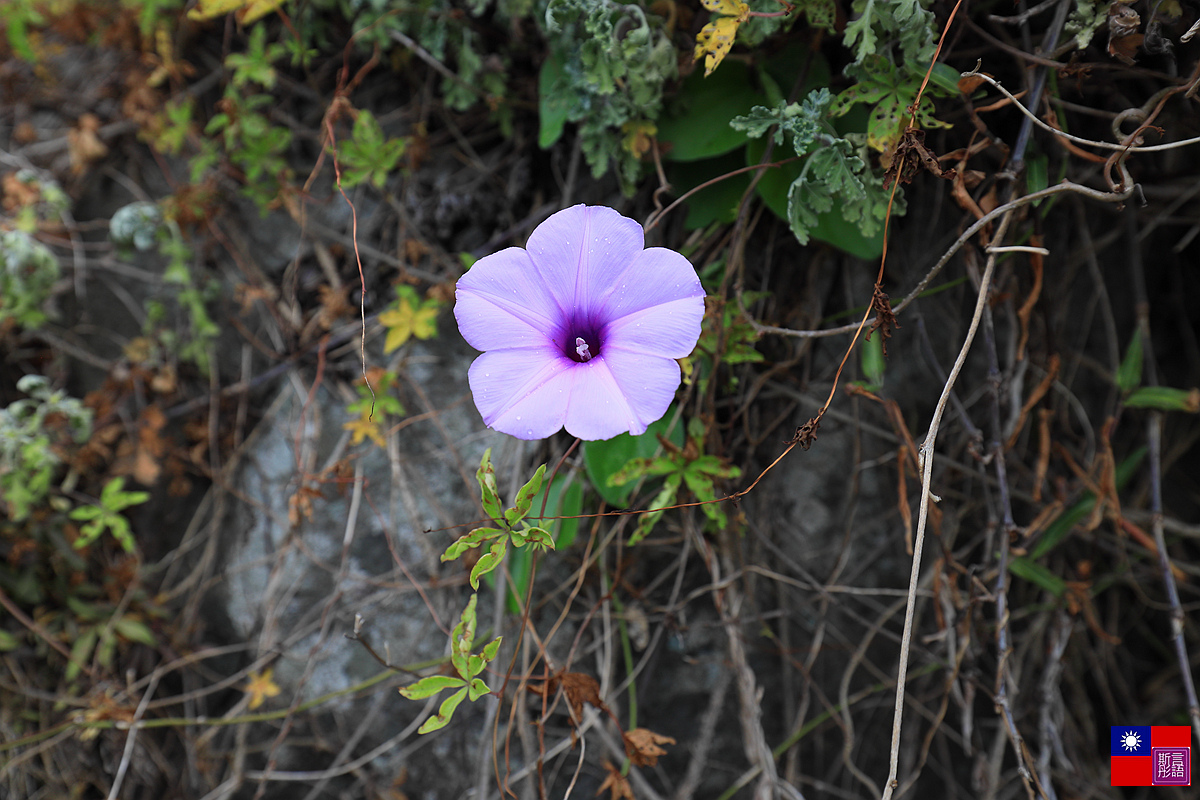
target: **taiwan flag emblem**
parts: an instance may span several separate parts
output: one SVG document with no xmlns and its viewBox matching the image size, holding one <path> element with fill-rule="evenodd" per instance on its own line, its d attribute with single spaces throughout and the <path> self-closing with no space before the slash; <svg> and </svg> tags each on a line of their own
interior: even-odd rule
<svg viewBox="0 0 1200 800">
<path fill-rule="evenodd" d="M 1187 726 L 1112 726 L 1110 758 L 1112 786 L 1191 786 L 1191 729 Z"/>
</svg>

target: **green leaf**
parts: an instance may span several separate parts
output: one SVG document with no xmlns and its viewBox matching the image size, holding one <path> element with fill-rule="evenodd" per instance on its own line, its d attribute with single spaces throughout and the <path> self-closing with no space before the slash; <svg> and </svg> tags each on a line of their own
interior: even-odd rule
<svg viewBox="0 0 1200 800">
<path fill-rule="evenodd" d="M 690 192 L 685 202 L 688 212 L 683 226 L 688 230 L 703 228 L 715 222 L 730 223 L 735 219 L 739 202 L 751 180 L 751 173 L 744 172 L 725 177 L 746 165 L 744 151 L 736 150 L 725 155 L 710 159 L 687 162 L 671 162 L 666 165 L 667 179 L 678 197 Z M 703 188 L 696 188 L 707 183 Z"/>
<path fill-rule="evenodd" d="M 490 688 L 480 679 L 476 678 L 471 682 L 468 693 L 469 699 L 473 702 L 483 696 L 491 693 Z"/>
<path fill-rule="evenodd" d="M 523 532 L 524 543 L 532 545 L 534 547 L 549 550 L 555 549 L 555 543 L 553 538 L 549 532 L 542 528 L 538 527 L 529 527 Z"/>
<path fill-rule="evenodd" d="M 0 652 L 9 652 L 17 649 L 20 645 L 20 640 L 15 636 L 9 632 L 4 630 L 0 630 Z"/>
<path fill-rule="evenodd" d="M 426 720 L 418 730 L 419 735 L 436 731 L 446 726 L 450 721 L 456 709 L 467 696 L 469 687 L 465 686 L 458 691 L 448 697 L 442 704 L 437 714 Z"/>
<path fill-rule="evenodd" d="M 813 214 L 808 223 L 807 234 L 812 238 L 826 242 L 855 256 L 867 260 L 877 259 L 881 255 L 883 242 L 881 226 L 868 236 L 858 226 L 846 220 L 841 212 L 833 209 L 831 200 L 828 211 Z M 790 197 L 797 180 L 802 177 L 803 165 L 795 161 L 765 172 L 756 187 L 757 193 L 771 210 L 781 219 L 791 222 L 789 211 Z M 766 147 L 762 141 L 756 140 L 749 143 L 747 150 L 747 164 L 758 164 Z"/>
<path fill-rule="evenodd" d="M 485 667 L 486 663 L 480 655 L 472 654 L 467 657 L 467 672 L 464 677 L 468 680 L 474 679 Z"/>
<path fill-rule="evenodd" d="M 551 484 L 547 493 L 547 500 L 544 513 L 548 517 L 575 517 L 582 513 L 582 486 L 580 481 L 575 479 L 573 475 L 559 473 Z M 548 524 L 544 523 L 539 527 L 548 528 L 553 531 L 555 548 L 568 548 L 575 541 L 580 521 L 577 517 L 554 520 Z"/>
<path fill-rule="evenodd" d="M 1139 388 L 1125 400 L 1126 407 L 1140 407 L 1157 409 L 1167 411 L 1181 411 L 1191 413 L 1200 412 L 1200 388 L 1186 390 L 1167 387 L 1156 386 Z"/>
<path fill-rule="evenodd" d="M 121 617 L 115 621 L 114 627 L 118 634 L 127 640 L 153 647 L 157 644 L 156 638 L 149 628 L 138 620 L 127 617 Z"/>
<path fill-rule="evenodd" d="M 789 137 L 796 155 L 805 155 L 822 134 L 829 134 L 832 130 L 825 119 L 833 99 L 827 88 L 821 87 L 810 92 L 801 103 L 788 103 L 781 101 L 773 108 L 755 106 L 748 115 L 736 117 L 729 122 L 730 127 L 743 132 L 751 138 L 760 138 L 772 129 L 776 144 L 781 145 Z"/>
<path fill-rule="evenodd" d="M 1144 351 L 1140 329 L 1135 328 L 1125 354 L 1118 368 L 1115 378 L 1116 385 L 1122 394 L 1128 394 L 1140 385 L 1142 378 Z"/>
<path fill-rule="evenodd" d="M 664 158 L 674 161 L 692 161 L 714 157 L 731 151 L 746 143 L 747 133 L 730 126 L 730 119 L 750 114 L 755 105 L 767 105 L 767 98 L 755 89 L 749 66 L 741 62 L 727 62 L 706 79 L 701 70 L 695 70 L 682 84 L 676 100 L 658 122 L 658 140 L 670 145 Z"/>
<path fill-rule="evenodd" d="M 67 682 L 73 681 L 85 667 L 98 640 L 99 627 L 89 627 L 80 634 L 73 644 L 70 653 L 70 659 L 64 675 Z"/>
<path fill-rule="evenodd" d="M 468 670 L 468 659 L 473 645 L 477 622 L 476 613 L 477 595 L 473 593 L 460 617 L 460 621 L 452 631 L 451 640 L 451 661 L 457 673 L 461 676 L 466 675 Z"/>
<path fill-rule="evenodd" d="M 489 551 L 481 556 L 471 571 L 469 578 L 473 589 L 478 591 L 478 582 L 480 577 L 494 570 L 502 563 L 507 547 L 507 538 L 498 538 L 492 544 Z"/>
<path fill-rule="evenodd" d="M 863 374 L 869 388 L 873 390 L 882 387 L 886 363 L 883 353 L 883 335 L 873 336 L 869 335 L 862 343 L 860 355 Z"/>
<path fill-rule="evenodd" d="M 477 479 L 481 492 L 481 502 L 485 513 L 493 520 L 503 520 L 503 511 L 499 496 L 496 480 L 495 472 L 490 460 L 491 447 L 483 454 L 477 474 Z"/>
<path fill-rule="evenodd" d="M 482 655 L 485 661 L 490 662 L 495 659 L 502 642 L 503 637 L 498 637 L 483 648 Z"/>
<path fill-rule="evenodd" d="M 489 527 L 480 527 L 461 537 L 449 546 L 446 551 L 441 557 L 441 561 L 444 562 L 457 559 L 465 552 L 503 534 L 502 530 Z"/>
<path fill-rule="evenodd" d="M 461 678 L 457 677 L 438 675 L 433 675 L 421 679 L 416 683 L 400 689 L 399 693 L 406 698 L 412 700 L 426 699 L 440 692 L 445 689 L 465 686 L 466 682 Z"/>
<path fill-rule="evenodd" d="M 539 71 L 539 130 L 538 145 L 543 149 L 547 149 L 556 143 L 561 136 L 568 118 L 570 107 L 568 100 L 570 96 L 568 80 L 564 70 L 564 63 L 557 51 L 553 49 Z"/>
<path fill-rule="evenodd" d="M 517 519 L 509 520 L 511 525 L 528 513 L 534 499 L 540 491 L 547 466 L 543 464 L 537 470 L 531 479 L 519 490 L 515 499 L 514 507 L 519 513 Z"/>
<path fill-rule="evenodd" d="M 1057 597 L 1061 597 L 1065 593 L 1066 585 L 1064 581 L 1043 565 L 1034 561 L 1027 557 L 1018 557 L 1009 561 L 1009 570 L 1015 575 L 1036 584 Z"/>
<path fill-rule="evenodd" d="M 1029 555 L 1029 559 L 1038 560 L 1059 544 L 1072 529 L 1091 513 L 1094 508 L 1096 500 L 1094 493 L 1088 492 L 1083 495 L 1079 501 L 1049 524 Z M 1115 470 L 1115 482 L 1118 489 L 1124 488 L 1147 453 L 1144 447 L 1137 450 L 1119 464 Z"/>
<path fill-rule="evenodd" d="M 1048 157 L 1043 153 L 1039 153 L 1028 158 L 1026 162 L 1026 193 L 1032 194 L 1047 188 L 1049 184 L 1048 177 Z M 1035 201 L 1035 205 L 1040 204 L 1043 200 Z"/>
<path fill-rule="evenodd" d="M 670 456 L 661 456 L 656 458 L 638 458 L 632 459 L 621 469 L 609 477 L 609 484 L 615 486 L 628 484 L 643 477 L 655 477 L 665 475 L 677 471 L 679 467 L 678 459 Z"/>
<path fill-rule="evenodd" d="M 661 433 L 671 442 L 682 448 L 684 438 L 681 424 L 669 429 L 669 421 L 674 415 L 673 405 L 662 418 L 649 426 L 646 432 L 636 437 L 626 433 L 607 440 L 585 442 L 583 448 L 586 473 L 593 487 L 610 506 L 621 508 L 627 507 L 629 497 L 633 490 L 633 484 L 615 488 L 608 483 L 609 477 L 625 466 L 632 458 L 652 458 L 660 446 L 656 435 Z"/>
<path fill-rule="evenodd" d="M 649 508 L 654 509 L 640 515 L 635 532 L 630 538 L 629 545 L 633 546 L 639 543 L 650 534 L 665 510 L 663 507 L 673 505 L 676 499 L 678 490 L 682 481 L 682 474 L 674 473 L 667 477 L 662 488 L 649 504 Z"/>
</svg>

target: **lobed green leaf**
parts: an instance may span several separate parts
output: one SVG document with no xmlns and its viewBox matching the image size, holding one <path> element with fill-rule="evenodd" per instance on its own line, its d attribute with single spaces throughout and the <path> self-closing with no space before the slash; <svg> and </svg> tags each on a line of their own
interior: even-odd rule
<svg viewBox="0 0 1200 800">
<path fill-rule="evenodd" d="M 445 689 L 465 686 L 466 682 L 462 678 L 442 675 L 434 675 L 420 679 L 417 683 L 399 689 L 399 693 L 406 698 L 412 700 L 426 699 L 440 692 Z"/>
</svg>

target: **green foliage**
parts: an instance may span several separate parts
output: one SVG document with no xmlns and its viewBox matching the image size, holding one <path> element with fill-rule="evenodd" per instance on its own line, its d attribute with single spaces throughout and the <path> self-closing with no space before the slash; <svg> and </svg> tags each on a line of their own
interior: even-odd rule
<svg viewBox="0 0 1200 800">
<path fill-rule="evenodd" d="M 1040 561 L 1061 543 L 1073 529 L 1091 515 L 1096 505 L 1096 495 L 1087 491 L 1078 501 L 1050 522 L 1028 555 L 1016 557 L 1009 560 L 1009 569 L 1015 575 L 1038 585 L 1055 596 L 1062 596 L 1066 589 L 1064 580 L 1052 572 Z M 1115 467 L 1115 485 L 1118 490 L 1125 486 L 1141 464 L 1147 453 L 1146 448 L 1140 448 Z"/>
<path fill-rule="evenodd" d="M 531 525 L 523 520 L 529 514 L 534 498 L 541 489 L 546 465 L 540 466 L 533 476 L 518 492 L 512 507 L 504 511 L 497 488 L 494 468 L 490 461 L 490 447 L 483 455 L 477 475 L 483 509 L 496 527 L 481 527 L 473 530 L 450 545 L 440 559 L 444 562 L 457 559 L 469 550 L 479 547 L 487 548 L 470 571 L 471 588 L 478 590 L 479 578 L 498 568 L 503 562 L 509 544 L 518 549 L 529 545 L 534 548 L 555 549 L 555 542 L 550 533 L 542 527 Z"/>
<path fill-rule="evenodd" d="M 227 88 L 220 106 L 223 110 L 213 116 L 204 128 L 205 136 L 219 138 L 230 161 L 243 172 L 243 193 L 256 204 L 264 216 L 278 195 L 279 187 L 289 182 L 292 172 L 284 156 L 291 144 L 292 134 L 288 128 L 275 125 L 260 110 L 273 104 L 273 97 L 264 93 L 244 96 L 232 85 Z M 193 163 L 193 181 L 198 182 L 200 178 Z"/>
<path fill-rule="evenodd" d="M 1089 45 L 1098 30 L 1107 23 L 1108 15 L 1108 10 L 1112 4 L 1106 0 L 1076 0 L 1075 6 L 1067 20 L 1065 27 L 1066 32 L 1074 34 L 1079 49 L 1083 50 Z"/>
<path fill-rule="evenodd" d="M 343 170 L 341 178 L 344 187 L 350 188 L 368 180 L 377 189 L 382 189 L 389 175 L 396 167 L 406 148 L 406 140 L 401 138 L 386 139 L 379 123 L 370 111 L 359 110 L 354 123 L 351 139 L 340 144 L 339 160 Z"/>
<path fill-rule="evenodd" d="M 865 380 L 858 383 L 865 389 L 874 392 L 882 388 L 886 366 L 886 361 L 883 351 L 883 336 L 872 336 L 868 335 L 859 346 L 862 372 Z"/>
<path fill-rule="evenodd" d="M 644 433 L 636 436 L 626 433 L 605 440 L 584 442 L 583 450 L 586 473 L 590 482 L 600 496 L 610 505 L 617 508 L 625 508 L 635 487 L 631 484 L 624 486 L 615 485 L 610 478 L 634 459 L 653 457 L 663 445 L 659 443 L 664 440 L 678 447 L 683 446 L 684 434 L 682 426 L 671 422 L 675 415 L 675 407 L 670 407 L 664 417 L 648 426 Z"/>
<path fill-rule="evenodd" d="M 633 546 L 649 535 L 664 513 L 665 507 L 675 504 L 680 487 L 685 484 L 694 497 L 703 504 L 699 509 L 719 528 L 727 527 L 727 519 L 716 500 L 715 480 L 739 478 L 742 472 L 738 467 L 726 464 L 723 460 L 715 456 L 703 454 L 705 432 L 703 423 L 695 417 L 688 424 L 688 441 L 684 449 L 674 448 L 663 455 L 652 458 L 635 458 L 610 477 L 610 482 L 615 485 L 629 484 L 643 477 L 664 477 L 664 482 L 658 493 L 649 503 L 651 510 L 639 516 L 636 530 L 628 543 Z"/>
<path fill-rule="evenodd" d="M 138 201 L 122 207 L 114 213 L 110 221 L 110 239 L 120 248 L 126 249 L 132 247 L 140 251 L 149 251 L 157 246 L 163 222 L 163 215 L 159 206 L 155 203 L 144 201 Z"/>
<path fill-rule="evenodd" d="M 1136 407 L 1149 408 L 1166 411 L 1180 411 L 1190 413 L 1200 413 L 1200 389 L 1194 388 L 1190 390 L 1179 389 L 1170 387 L 1154 386 L 1139 388 L 1124 400 L 1126 407 Z"/>
<path fill-rule="evenodd" d="M 30 41 L 30 28 L 36 29 L 46 23 L 46 19 L 39 9 L 40 3 L 36 0 L 10 0 L 4 15 L 4 28 L 9 45 L 16 56 L 24 61 L 32 63 L 37 60 L 37 55 Z"/>
<path fill-rule="evenodd" d="M 72 440 L 80 444 L 90 436 L 92 413 L 78 399 L 70 397 L 60 390 L 51 390 L 48 379 L 37 375 L 27 375 L 18 380 L 17 389 L 30 397 L 15 402 L 0 411 L 0 496 L 5 511 L 14 522 L 21 522 L 47 497 L 55 473 L 63 458 L 63 448 Z"/>
<path fill-rule="evenodd" d="M 166 317 L 159 302 L 152 305 L 146 319 L 144 335 L 159 340 L 181 359 L 193 363 L 203 372 L 207 373 L 210 348 L 220 333 L 220 329 L 210 316 L 207 306 L 214 298 L 216 284 L 198 282 L 191 269 L 193 253 L 177 223 L 165 215 L 158 204 L 138 201 L 118 209 L 110 221 L 109 235 L 115 245 L 123 249 L 133 248 L 144 251 L 156 248 L 166 260 L 162 281 L 171 298 L 183 312 L 175 316 L 188 330 L 178 332 L 156 329 Z"/>
<path fill-rule="evenodd" d="M 857 83 L 841 93 L 829 109 L 830 117 L 841 117 L 857 104 L 864 104 L 870 108 L 867 130 L 867 142 L 870 147 L 880 152 L 892 150 L 911 118 L 910 110 L 922 81 L 927 65 L 916 62 L 906 62 L 898 67 L 889 59 L 879 55 L 869 55 L 859 63 L 847 66 L 845 72 L 847 76 L 857 79 Z M 957 88 L 947 91 L 940 83 L 931 81 L 927 86 L 915 119 L 917 126 L 924 130 L 950 126 L 935 119 L 932 97 L 956 94 Z"/>
<path fill-rule="evenodd" d="M 257 84 L 268 90 L 274 88 L 277 78 L 277 74 L 273 65 L 287 54 L 286 48 L 280 43 L 266 44 L 267 27 L 262 24 L 252 27 L 245 52 L 229 54 L 225 60 L 225 67 L 232 71 L 232 85 L 239 89 L 245 89 L 250 84 Z"/>
<path fill-rule="evenodd" d="M 468 14 L 463 13 L 462 3 L 449 0 L 318 0 L 317 5 L 338 5 L 355 30 L 354 42 L 367 53 L 376 49 L 384 53 L 399 45 L 398 33 L 417 42 L 432 57 L 448 67 L 440 83 L 442 99 L 452 110 L 463 111 L 484 100 L 501 115 L 501 123 L 508 112 L 502 101 L 506 93 L 508 57 L 506 53 L 487 52 L 471 17 L 479 17 L 488 11 L 489 0 L 470 0 Z M 531 11 L 529 0 L 502 0 L 497 4 L 496 21 L 502 23 Z"/>
<path fill-rule="evenodd" d="M 364 381 L 356 384 L 357 399 L 346 408 L 350 416 L 359 416 L 374 413 L 385 415 L 405 416 L 406 411 L 400 400 L 392 391 L 398 382 L 398 374 L 387 369 L 372 376 L 372 386 L 368 387 Z"/>
<path fill-rule="evenodd" d="M 578 122 L 582 151 L 596 178 L 613 166 L 624 190 L 631 194 L 642 167 L 638 139 L 627 135 L 634 128 L 652 131 L 662 109 L 663 85 L 677 75 L 677 52 L 661 21 L 636 4 L 621 5 L 593 0 L 550 0 L 545 16 L 545 34 L 550 43 L 551 59 L 541 82 L 542 89 L 554 92 L 553 116 L 544 123 L 539 139 L 544 147 L 554 143 L 565 122 Z"/>
<path fill-rule="evenodd" d="M 892 46 L 898 46 L 904 59 L 928 64 L 935 50 L 934 37 L 936 23 L 932 13 L 922 6 L 921 0 L 854 0 L 852 9 L 859 16 L 845 26 L 844 45 L 853 51 L 857 63 Z"/>
<path fill-rule="evenodd" d="M 864 237 L 872 237 L 878 233 L 887 214 L 888 194 L 882 187 L 882 177 L 867 167 L 864 137 L 855 134 L 839 135 L 827 118 L 832 99 L 827 89 L 821 88 L 809 93 L 802 103 L 779 103 L 773 108 L 756 106 L 749 115 L 736 118 L 729 124 L 755 138 L 773 130 L 776 142 L 781 144 L 788 137 L 797 156 L 807 156 L 799 175 L 788 187 L 787 218 L 794 234 L 802 244 L 808 243 L 813 231 L 821 222 L 820 215 L 832 211 L 836 202 L 844 220 L 855 225 Z M 903 207 L 898 190 L 895 211 L 902 213 Z"/>
<path fill-rule="evenodd" d="M 127 552 L 133 552 L 135 544 L 129 523 L 122 513 L 126 508 L 146 502 L 149 498 L 149 493 L 141 491 L 124 491 L 124 477 L 117 477 L 109 481 L 102 490 L 98 504 L 78 507 L 71 512 L 70 517 L 78 521 L 86 521 L 81 530 L 82 535 L 75 541 L 74 546 L 80 548 L 87 546 L 99 538 L 107 528 Z"/>
<path fill-rule="evenodd" d="M 117 615 L 112 607 L 86 600 L 81 597 L 73 595 L 67 598 L 67 604 L 74 617 L 70 620 L 60 619 L 60 624 L 69 631 L 72 644 L 69 661 L 63 675 L 68 683 L 74 681 L 93 658 L 97 665 L 104 669 L 111 669 L 118 642 L 123 640 L 153 647 L 157 644 L 157 639 L 147 625 L 134 615 L 128 614 Z"/>
<path fill-rule="evenodd" d="M 582 513 L 582 486 L 569 475 L 558 474 L 547 491 L 544 512 L 538 512 L 548 518 L 559 516 L 576 516 Z M 520 548 L 509 553 L 507 567 L 510 578 L 506 600 L 507 611 L 514 614 L 519 613 L 532 579 L 532 548 Z M 579 526 L 580 519 L 560 519 L 542 525 L 552 533 L 555 550 L 568 547 L 574 542 Z M 491 572 L 484 577 L 490 586 L 495 587 L 495 573 Z"/>
<path fill-rule="evenodd" d="M 21 169 L 15 173 L 14 178 L 26 191 L 19 194 L 29 194 L 33 199 L 24 201 L 13 210 L 12 225 L 15 229 L 33 235 L 45 221 L 60 221 L 62 213 L 70 209 L 71 199 L 56 180 L 46 174 L 28 169 Z M 6 206 L 5 211 L 11 210 Z"/>
<path fill-rule="evenodd" d="M 1140 329 L 1135 329 L 1124 357 L 1119 366 L 1115 378 L 1115 383 L 1123 395 L 1131 392 L 1141 384 L 1142 378 L 1144 351 Z"/>
<path fill-rule="evenodd" d="M 413 685 L 399 689 L 401 696 L 415 700 L 428 698 L 446 689 L 457 689 L 454 693 L 446 698 L 435 715 L 427 719 L 417 731 L 421 734 L 429 733 L 443 728 L 450 722 L 454 712 L 464 699 L 474 701 L 492 691 L 479 676 L 497 655 L 503 637 L 498 637 L 490 642 L 477 654 L 473 653 L 477 624 L 476 609 L 477 595 L 473 594 L 451 636 L 451 663 L 457 676 L 436 675 L 425 677 Z"/>
<path fill-rule="evenodd" d="M 400 347 L 413 337 L 424 340 L 434 337 L 437 332 L 437 316 L 442 306 L 439 300 L 432 297 L 422 300 L 413 287 L 402 284 L 395 286 L 396 300 L 384 311 L 379 316 L 379 322 L 388 330 L 384 347 L 384 353 L 391 353 Z"/>
<path fill-rule="evenodd" d="M 36 328 L 47 319 L 42 307 L 49 298 L 60 271 L 57 259 L 49 249 L 22 231 L 0 232 L 0 324 L 11 318 L 21 327 Z"/>
</svg>

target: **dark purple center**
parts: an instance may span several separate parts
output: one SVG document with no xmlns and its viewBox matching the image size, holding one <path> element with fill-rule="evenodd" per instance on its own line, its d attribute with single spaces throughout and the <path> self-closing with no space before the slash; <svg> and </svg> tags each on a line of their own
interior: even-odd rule
<svg viewBox="0 0 1200 800">
<path fill-rule="evenodd" d="M 587 319 L 573 319 L 570 323 L 564 326 L 554 340 L 566 357 L 578 363 L 584 363 L 600 355 L 603 344 L 603 334 L 602 327 Z"/>
</svg>

